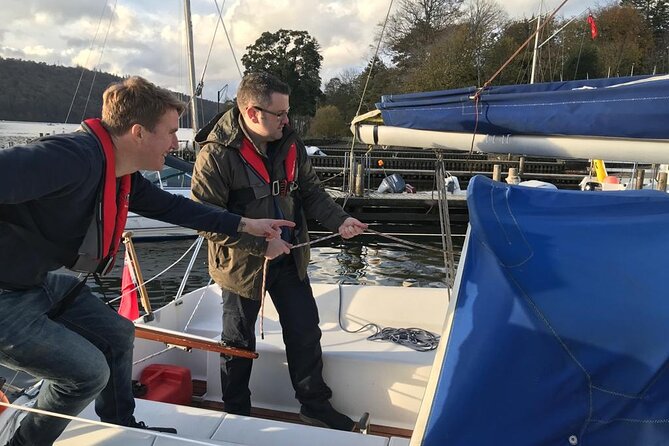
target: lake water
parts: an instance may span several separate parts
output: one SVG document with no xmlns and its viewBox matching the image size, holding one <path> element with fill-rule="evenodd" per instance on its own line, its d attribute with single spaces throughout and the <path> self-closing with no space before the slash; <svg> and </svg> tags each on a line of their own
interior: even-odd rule
<svg viewBox="0 0 669 446">
<path fill-rule="evenodd" d="M 52 135 L 72 132 L 77 130 L 81 124 L 48 123 L 43 122 L 5 121 L 0 119 L 0 148 L 12 145 L 24 144 L 25 142 L 48 134 Z M 192 139 L 193 132 L 191 129 L 183 128 L 177 132 L 178 140 L 187 140 Z"/>
<path fill-rule="evenodd" d="M 413 282 L 412 286 L 429 287 L 445 287 L 445 272 L 443 255 L 436 251 L 405 246 L 395 241 L 369 235 L 363 235 L 351 240 L 346 241 L 334 239 L 312 246 L 309 273 L 312 282 L 337 283 L 342 280 L 360 284 L 400 286 Z M 145 243 L 136 243 L 135 247 L 145 281 L 149 280 L 173 263 L 193 244 L 193 239 Z M 157 308 L 173 299 L 179 287 L 191 256 L 190 254 L 166 273 L 146 286 L 153 306 Z M 120 280 L 123 262 L 121 252 L 114 270 L 98 284 L 90 280 L 89 285 L 95 292 L 108 300 L 120 294 Z M 198 255 L 185 290 L 191 291 L 207 284 L 208 280 L 206 242 Z M 437 237 L 424 238 L 410 237 L 399 237 L 436 248 L 441 248 L 441 239 Z M 453 238 L 457 262 L 464 237 L 459 235 Z"/>
</svg>

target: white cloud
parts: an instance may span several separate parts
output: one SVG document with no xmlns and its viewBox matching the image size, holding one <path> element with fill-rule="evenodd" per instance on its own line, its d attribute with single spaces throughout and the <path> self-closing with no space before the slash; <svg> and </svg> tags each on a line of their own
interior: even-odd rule
<svg viewBox="0 0 669 446">
<path fill-rule="evenodd" d="M 182 0 L 117 0 L 114 19 L 100 60 L 102 43 L 105 39 L 113 2 L 103 4 L 86 0 L 3 0 L 3 21 L 0 25 L 0 56 L 29 59 L 66 65 L 79 65 L 106 70 L 121 75 L 140 74 L 165 87 L 185 92 L 188 84 Z M 246 50 L 264 31 L 274 32 L 281 29 L 305 30 L 319 42 L 323 59 L 321 75 L 324 82 L 345 70 L 361 70 L 370 59 L 381 22 L 385 17 L 390 0 L 226 0 L 217 0 L 219 6 L 224 5 L 223 16 L 238 63 Z M 219 26 L 205 76 L 205 97 L 216 100 L 216 91 L 228 84 L 230 97 L 234 96 L 239 76 L 224 30 Z M 216 8 L 211 0 L 191 0 L 197 79 L 201 77 L 218 18 Z M 530 17 L 538 12 L 540 2 L 536 0 L 506 0 L 502 4 L 511 17 Z M 567 4 L 561 15 L 579 14 L 597 1 L 587 0 Z M 551 10 L 559 4 L 560 0 L 545 1 L 544 11 Z"/>
</svg>

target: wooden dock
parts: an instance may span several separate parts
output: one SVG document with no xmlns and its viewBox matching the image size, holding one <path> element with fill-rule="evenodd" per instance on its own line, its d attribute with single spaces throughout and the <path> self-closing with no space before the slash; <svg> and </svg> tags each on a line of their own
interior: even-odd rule
<svg viewBox="0 0 669 446">
<path fill-rule="evenodd" d="M 339 190 L 327 188 L 328 194 L 352 216 L 366 223 L 374 224 L 374 229 L 379 231 L 393 234 L 418 235 L 436 235 L 441 233 L 439 218 L 438 196 L 436 191 L 423 191 L 415 193 L 380 193 L 367 191 L 363 197 L 352 196 Z M 447 199 L 452 233 L 464 234 L 468 221 L 468 212 L 465 191 L 452 194 L 448 192 Z M 315 222 L 309 221 L 309 228 L 316 231 L 325 229 Z"/>
<path fill-rule="evenodd" d="M 584 160 L 569 161 L 553 159 L 515 157 L 472 153 L 454 152 L 442 154 L 444 169 L 451 174 L 458 177 L 461 187 L 465 188 L 470 178 L 475 175 L 492 176 L 493 165 L 500 165 L 504 180 L 509 168 L 517 168 L 523 180 L 530 179 L 550 182 L 562 189 L 576 189 L 580 181 L 587 172 L 588 162 Z M 428 150 L 395 148 L 391 149 L 376 149 L 369 151 L 366 146 L 357 146 L 354 150 L 356 163 L 363 164 L 365 189 L 375 190 L 386 176 L 396 173 L 402 176 L 406 182 L 420 190 L 431 190 L 436 189 L 434 174 L 438 159 L 436 153 Z M 322 181 L 329 187 L 340 188 L 344 185 L 344 178 L 347 174 L 350 154 L 350 149 L 341 145 L 329 146 L 323 144 L 320 148 L 327 156 L 310 156 L 311 162 Z"/>
</svg>

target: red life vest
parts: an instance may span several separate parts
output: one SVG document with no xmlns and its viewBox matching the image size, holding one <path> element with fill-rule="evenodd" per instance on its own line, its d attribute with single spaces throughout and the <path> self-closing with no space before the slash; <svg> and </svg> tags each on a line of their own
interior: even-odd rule
<svg viewBox="0 0 669 446">
<path fill-rule="evenodd" d="M 296 178 L 297 172 L 297 148 L 295 142 L 290 145 L 284 161 L 284 166 L 286 178 L 282 180 L 271 180 L 265 164 L 261 156 L 253 144 L 248 138 L 244 137 L 239 152 L 246 166 L 251 172 L 264 181 L 267 185 L 271 185 L 271 190 L 268 189 L 272 195 L 280 195 L 284 196 L 297 188 Z"/>
<path fill-rule="evenodd" d="M 120 178 L 117 192 L 117 179 L 115 173 L 115 155 L 112 141 L 110 135 L 104 128 L 99 119 L 88 119 L 83 122 L 82 127 L 96 138 L 105 158 L 104 176 L 98 194 L 95 212 L 88 231 L 79 249 L 77 260 L 71 268 L 76 271 L 91 272 L 105 274 L 109 272 L 113 266 L 115 258 L 119 248 L 121 237 L 125 227 L 128 212 L 131 181 L 131 175 L 126 175 Z"/>
</svg>

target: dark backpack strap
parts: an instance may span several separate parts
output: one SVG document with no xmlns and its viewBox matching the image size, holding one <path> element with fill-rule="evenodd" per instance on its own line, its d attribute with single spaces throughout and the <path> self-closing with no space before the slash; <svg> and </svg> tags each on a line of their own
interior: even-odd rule
<svg viewBox="0 0 669 446">
<path fill-rule="evenodd" d="M 75 285 L 66 293 L 64 297 L 52 310 L 47 313 L 47 316 L 51 319 L 55 319 L 62 315 L 65 310 L 72 304 L 79 295 L 88 278 L 91 274 L 87 274 L 84 278 Z"/>
</svg>

